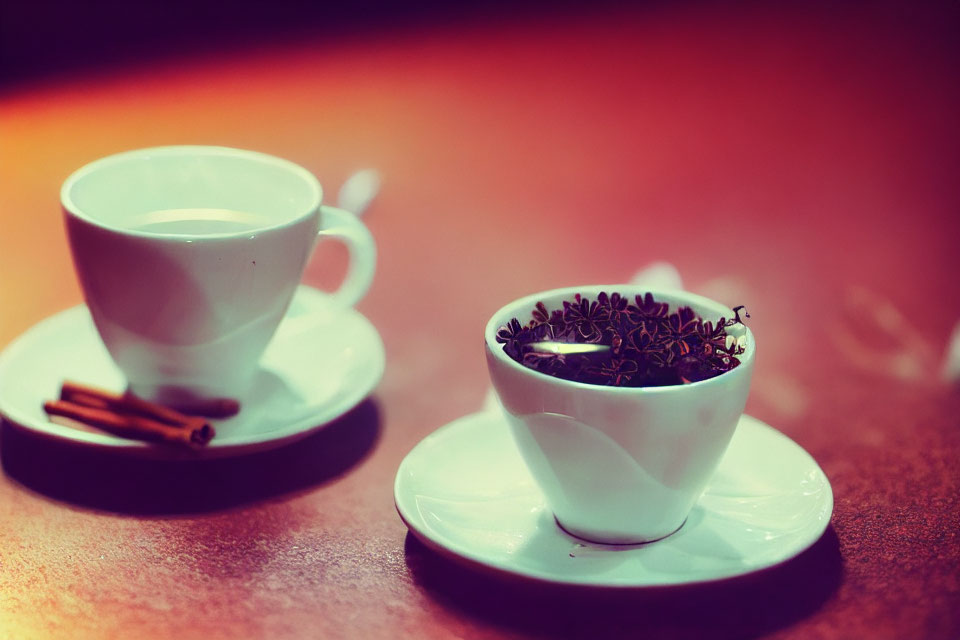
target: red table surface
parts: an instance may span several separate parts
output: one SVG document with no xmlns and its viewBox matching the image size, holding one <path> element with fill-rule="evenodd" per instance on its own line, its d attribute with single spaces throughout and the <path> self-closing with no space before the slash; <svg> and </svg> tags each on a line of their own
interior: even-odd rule
<svg viewBox="0 0 960 640">
<path fill-rule="evenodd" d="M 147 463 L 95 455 L 4 427 L 0 441 L 0 638 L 608 637 L 953 638 L 960 636 L 958 467 L 960 392 L 940 375 L 949 338 L 960 315 L 960 223 L 957 14 L 949 5 L 776 5 L 654 4 L 386 31 L 350 38 L 317 37 L 6 87 L 0 102 L 0 346 L 51 313 L 81 302 L 61 226 L 58 186 L 71 170 L 96 157 L 133 147 L 202 142 L 257 149 L 290 158 L 317 173 L 331 197 L 351 171 L 373 166 L 383 174 L 383 189 L 366 218 L 381 250 L 377 281 L 360 308 L 386 342 L 387 371 L 375 394 L 354 412 L 301 444 L 263 454 L 199 465 Z M 832 482 L 836 503 L 831 525 L 811 550 L 770 571 L 714 585 L 664 590 L 599 591 L 528 583 L 466 569 L 428 550 L 408 534 L 393 507 L 393 476 L 406 453 L 429 432 L 480 407 L 488 387 L 480 335 L 490 313 L 514 297 L 550 287 L 629 280 L 637 269 L 661 259 L 677 266 L 688 289 L 749 309 L 760 352 L 747 412 L 785 432 L 814 456 Z M 305 282 L 328 287 L 343 264 L 338 250 L 322 247 L 305 273 Z"/>
</svg>

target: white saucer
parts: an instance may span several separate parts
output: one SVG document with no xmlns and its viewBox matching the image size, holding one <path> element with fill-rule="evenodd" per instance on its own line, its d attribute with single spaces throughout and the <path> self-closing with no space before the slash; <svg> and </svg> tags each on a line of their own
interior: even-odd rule
<svg viewBox="0 0 960 640">
<path fill-rule="evenodd" d="M 426 437 L 402 461 L 395 481 L 395 500 L 398 511 L 412 533 L 433 550 L 487 568 L 549 582 L 594 586 L 647 587 L 709 582 L 757 571 L 794 557 L 817 541 L 826 529 L 832 513 L 833 497 L 829 481 L 812 457 L 789 438 L 754 418 L 744 415 L 713 480 L 679 532 L 659 541 L 643 545 L 602 545 L 583 541 L 564 532 L 558 525 L 518 453 L 502 413 L 490 410 L 461 418 Z"/>
<path fill-rule="evenodd" d="M 42 435 L 123 452 L 163 457 L 214 457 L 239 454 L 276 447 L 308 435 L 354 408 L 375 388 L 384 373 L 385 353 L 379 333 L 363 315 L 352 309 L 332 311 L 326 303 L 325 294 L 303 284 L 297 290 L 287 314 L 261 360 L 261 369 L 248 397 L 241 398 L 242 411 L 232 419 L 212 421 L 218 433 L 205 449 L 186 452 L 51 423 L 42 409 L 43 401 L 57 398 L 62 381 L 68 379 L 121 392 L 126 382 L 108 355 L 97 334 L 85 304 L 54 315 L 29 329 L 0 354 L 0 413 L 12 423 Z"/>
</svg>

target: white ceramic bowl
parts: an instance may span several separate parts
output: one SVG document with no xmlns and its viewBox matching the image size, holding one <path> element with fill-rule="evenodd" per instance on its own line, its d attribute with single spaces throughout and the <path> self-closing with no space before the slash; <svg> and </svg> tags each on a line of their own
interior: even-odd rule
<svg viewBox="0 0 960 640">
<path fill-rule="evenodd" d="M 515 317 L 525 325 L 538 301 L 553 311 L 578 293 L 594 301 L 600 292 L 619 293 L 633 302 L 634 296 L 651 292 L 657 301 L 669 303 L 671 313 L 681 306 L 689 306 L 704 320 L 732 319 L 733 310 L 712 300 L 682 291 L 658 291 L 627 284 L 572 287 L 534 294 L 509 303 L 491 317 L 485 331 L 487 361 L 493 385 L 505 410 L 521 454 L 544 493 L 559 524 L 570 533 L 588 540 L 609 544 L 648 543 L 678 530 L 708 483 L 733 434 L 746 402 L 755 358 L 753 334 L 743 323 L 726 329 L 746 347 L 739 366 L 715 377 L 693 383 L 654 387 L 613 387 L 563 380 L 526 367 L 509 357 L 495 338 L 499 329 Z"/>
</svg>

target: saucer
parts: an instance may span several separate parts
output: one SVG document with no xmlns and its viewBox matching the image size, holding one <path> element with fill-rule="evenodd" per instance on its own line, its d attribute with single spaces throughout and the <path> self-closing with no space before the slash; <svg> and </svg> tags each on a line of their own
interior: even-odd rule
<svg viewBox="0 0 960 640">
<path fill-rule="evenodd" d="M 829 523 L 834 501 L 829 481 L 812 457 L 796 443 L 766 424 L 744 414 L 734 436 L 708 488 L 679 531 L 659 541 L 637 545 L 602 545 L 575 538 L 559 527 L 518 452 L 501 410 L 485 411 L 456 420 L 423 439 L 402 461 L 395 480 L 395 502 L 401 518 L 416 537 L 435 551 L 484 568 L 553 583 L 617 587 L 651 587 L 709 582 L 742 575 L 781 563 L 801 553 L 819 539 Z"/>
<path fill-rule="evenodd" d="M 163 457 L 214 457 L 240 454 L 276 447 L 309 435 L 358 405 L 376 386 L 384 373 L 385 353 L 379 333 L 363 315 L 352 309 L 331 309 L 324 293 L 302 284 L 297 290 L 286 315 L 261 360 L 261 366 L 250 392 L 240 399 L 242 410 L 235 418 L 211 421 L 217 433 L 208 446 L 198 451 L 185 451 L 51 423 L 42 409 L 43 401 L 58 397 L 61 384 L 66 379 L 115 391 L 123 390 L 126 380 L 111 360 L 96 331 L 86 305 L 70 308 L 36 324 L 0 353 L 0 414 L 13 424 L 44 436 L 126 453 Z"/>
</svg>

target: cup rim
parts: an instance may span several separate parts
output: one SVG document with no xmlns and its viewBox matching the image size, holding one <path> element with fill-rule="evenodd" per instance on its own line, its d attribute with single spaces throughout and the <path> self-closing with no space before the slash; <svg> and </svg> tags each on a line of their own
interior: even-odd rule
<svg viewBox="0 0 960 640">
<path fill-rule="evenodd" d="M 86 163 L 69 174 L 61 185 L 60 196 L 61 206 L 67 214 L 93 226 L 119 234 L 162 241 L 184 242 L 213 241 L 249 235 L 251 230 L 189 236 L 174 234 L 146 232 L 106 223 L 88 214 L 74 202 L 71 194 L 74 186 L 85 177 L 105 167 L 140 157 L 186 155 L 195 157 L 203 156 L 239 157 L 274 165 L 287 170 L 303 179 L 306 185 L 312 192 L 309 205 L 301 212 L 289 219 L 279 223 L 265 226 L 252 230 L 259 233 L 287 228 L 300 223 L 321 208 L 323 193 L 322 187 L 314 174 L 300 165 L 281 157 L 262 152 L 219 145 L 165 145 L 127 150 L 111 154 Z"/>
<path fill-rule="evenodd" d="M 600 292 L 635 295 L 649 292 L 659 301 L 672 302 L 671 298 L 683 298 L 683 305 L 718 307 L 733 313 L 732 309 L 712 299 L 683 290 L 673 289 L 660 289 L 627 283 L 610 285 L 587 285 L 557 288 L 530 294 L 514 300 L 502 306 L 490 317 L 485 328 L 485 344 L 487 352 L 499 363 L 522 375 L 530 376 L 541 383 L 569 390 L 580 390 L 621 395 L 666 394 L 723 384 L 732 376 L 747 375 L 752 368 L 756 349 L 754 337 L 749 325 L 743 325 L 746 339 L 745 350 L 740 358 L 740 366 L 708 379 L 682 384 L 643 387 L 607 386 L 575 381 L 550 375 L 525 366 L 510 357 L 496 340 L 496 334 L 504 322 L 530 312 L 538 302 L 548 298 L 570 299 L 578 293 L 596 298 Z"/>
</svg>

